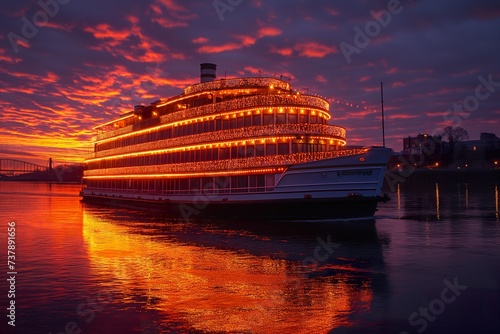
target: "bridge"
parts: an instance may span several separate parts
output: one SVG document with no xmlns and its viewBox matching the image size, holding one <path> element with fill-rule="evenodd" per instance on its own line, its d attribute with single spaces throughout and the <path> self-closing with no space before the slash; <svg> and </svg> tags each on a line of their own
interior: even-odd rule
<svg viewBox="0 0 500 334">
<path fill-rule="evenodd" d="M 0 181 L 33 181 L 56 182 L 80 183 L 83 175 L 84 165 L 82 164 L 73 164 L 59 165 L 53 168 L 53 161 L 50 157 L 46 166 L 39 165 L 24 161 L 14 159 L 0 158 Z"/>
<path fill-rule="evenodd" d="M 48 166 L 43 166 L 19 160 L 11 159 L 0 158 L 0 174 L 9 175 L 19 175 L 28 173 L 47 172 L 52 171 L 52 159 L 49 159 Z"/>
</svg>

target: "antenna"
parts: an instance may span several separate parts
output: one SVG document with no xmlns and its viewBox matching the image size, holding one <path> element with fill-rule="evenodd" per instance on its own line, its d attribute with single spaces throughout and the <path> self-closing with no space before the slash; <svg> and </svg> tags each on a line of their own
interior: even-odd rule
<svg viewBox="0 0 500 334">
<path fill-rule="evenodd" d="M 382 120 L 382 127 L 383 143 L 383 147 L 385 147 L 385 129 L 384 112 L 384 105 L 383 88 L 383 82 L 381 82 L 381 102 Z"/>
</svg>

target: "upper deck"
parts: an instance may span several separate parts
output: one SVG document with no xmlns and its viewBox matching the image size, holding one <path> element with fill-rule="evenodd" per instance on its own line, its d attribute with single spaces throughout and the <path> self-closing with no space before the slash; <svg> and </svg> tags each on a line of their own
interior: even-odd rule
<svg viewBox="0 0 500 334">
<path fill-rule="evenodd" d="M 242 78 L 221 79 L 192 85 L 185 88 L 182 94 L 165 99 L 156 101 L 147 106 L 136 106 L 133 111 L 127 112 L 119 118 L 93 128 L 99 133 L 92 139 L 96 142 L 144 129 L 151 128 L 177 121 L 209 116 L 221 116 L 229 112 L 254 108 L 262 108 L 275 106 L 304 108 L 308 107 L 316 109 L 329 119 L 329 104 L 326 99 L 312 94 L 307 94 L 294 90 L 288 82 L 271 77 L 248 77 Z"/>
</svg>

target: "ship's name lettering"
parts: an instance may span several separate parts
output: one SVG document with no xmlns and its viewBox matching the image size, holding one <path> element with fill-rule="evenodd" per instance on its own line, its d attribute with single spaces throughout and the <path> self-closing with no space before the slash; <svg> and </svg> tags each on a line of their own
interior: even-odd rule
<svg viewBox="0 0 500 334">
<path fill-rule="evenodd" d="M 342 171 L 337 171 L 337 176 L 351 176 L 356 175 L 371 176 L 373 172 L 373 170 L 346 170 Z"/>
</svg>

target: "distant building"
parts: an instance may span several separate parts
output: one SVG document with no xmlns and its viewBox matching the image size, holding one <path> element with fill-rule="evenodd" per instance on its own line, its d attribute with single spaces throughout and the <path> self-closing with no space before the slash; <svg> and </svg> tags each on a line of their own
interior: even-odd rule
<svg viewBox="0 0 500 334">
<path fill-rule="evenodd" d="M 457 142 L 454 149 L 454 161 L 456 166 L 460 166 L 461 168 L 476 169 L 484 169 L 497 168 L 500 160 L 500 139 L 495 134 L 489 133 L 481 133 L 479 140 L 472 140 Z"/>
<path fill-rule="evenodd" d="M 494 141 L 499 139 L 495 134 L 491 133 L 481 133 L 480 136 L 480 140 L 483 141 L 487 141 L 492 140 Z"/>
<path fill-rule="evenodd" d="M 440 154 L 442 149 L 442 138 L 439 136 L 431 136 L 427 134 L 419 134 L 415 137 L 408 137 L 403 139 L 403 154 L 423 154 L 423 153 L 427 155 Z"/>
<path fill-rule="evenodd" d="M 459 143 L 457 149 L 468 152 L 478 152 L 491 153 L 492 151 L 496 151 L 500 149 L 500 139 L 495 134 L 489 133 L 480 133 L 480 140 L 475 140 L 463 141 Z"/>
</svg>

